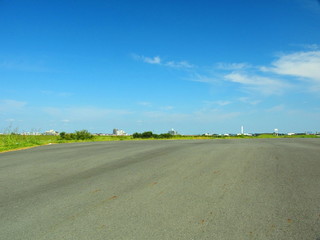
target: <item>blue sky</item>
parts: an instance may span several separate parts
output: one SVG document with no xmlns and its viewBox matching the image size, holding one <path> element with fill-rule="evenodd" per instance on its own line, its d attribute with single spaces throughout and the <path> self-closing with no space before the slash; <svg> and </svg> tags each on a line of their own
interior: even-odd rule
<svg viewBox="0 0 320 240">
<path fill-rule="evenodd" d="M 272 132 L 276 127 L 281 132 L 291 132 L 320 131 L 320 2 L 315 0 L 273 0 L 269 1 L 245 0 L 241 1 L 231 0 L 222 1 L 208 0 L 187 1 L 177 0 L 132 1 L 126 0 L 109 1 L 95 0 L 37 0 L 0 0 L 0 132 L 11 126 L 22 131 L 44 131 L 52 129 L 71 132 L 75 130 L 87 129 L 92 132 L 111 133 L 113 128 L 122 129 L 129 133 L 148 131 L 163 133 L 173 128 L 183 134 L 220 133 L 238 133 L 242 124 L 247 132 Z"/>
</svg>

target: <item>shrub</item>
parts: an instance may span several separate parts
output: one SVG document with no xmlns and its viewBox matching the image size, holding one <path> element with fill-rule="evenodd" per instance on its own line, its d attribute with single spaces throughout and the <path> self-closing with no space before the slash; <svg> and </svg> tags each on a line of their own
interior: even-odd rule
<svg viewBox="0 0 320 240">
<path fill-rule="evenodd" d="M 77 140 L 81 140 L 92 139 L 93 137 L 93 135 L 89 132 L 86 130 L 82 130 L 80 131 L 76 131 L 75 133 L 75 137 Z"/>
<path fill-rule="evenodd" d="M 83 140 L 92 139 L 93 137 L 93 136 L 89 131 L 85 130 L 80 130 L 82 131 L 76 131 L 75 133 L 71 133 L 61 132 L 60 135 L 60 139 L 63 140 Z"/>
<path fill-rule="evenodd" d="M 151 138 L 162 139 L 166 139 L 173 138 L 173 135 L 172 135 L 168 133 L 156 134 L 152 133 L 152 131 L 146 131 L 148 132 L 138 133 L 137 132 L 132 135 L 134 139 L 135 138 L 141 138 L 146 139 Z"/>
<path fill-rule="evenodd" d="M 141 138 L 141 134 L 136 132 L 135 134 L 134 132 L 133 136 L 132 134 L 133 138 Z"/>
</svg>

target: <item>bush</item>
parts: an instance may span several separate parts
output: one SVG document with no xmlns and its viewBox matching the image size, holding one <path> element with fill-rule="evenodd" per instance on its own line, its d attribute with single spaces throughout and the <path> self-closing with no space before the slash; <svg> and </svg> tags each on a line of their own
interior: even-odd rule
<svg viewBox="0 0 320 240">
<path fill-rule="evenodd" d="M 145 132 L 141 134 L 141 137 L 144 138 L 151 138 L 155 135 L 150 131 L 146 132 Z"/>
<path fill-rule="evenodd" d="M 92 139 L 93 137 L 93 136 L 89 131 L 85 130 L 80 130 L 82 131 L 76 131 L 75 133 L 71 133 L 61 132 L 60 135 L 60 139 L 63 140 L 83 140 Z"/>
<path fill-rule="evenodd" d="M 89 132 L 86 130 L 82 130 L 80 131 L 76 131 L 75 133 L 75 137 L 77 140 L 81 140 L 92 139 L 93 137 L 93 135 Z"/>
<path fill-rule="evenodd" d="M 150 131 L 146 131 L 148 132 L 138 133 L 137 132 L 132 135 L 134 139 L 135 138 L 141 138 L 146 139 L 150 138 L 163 139 L 168 139 L 173 137 L 174 136 L 168 133 L 164 133 L 157 135 L 159 134 L 155 134 Z"/>
<path fill-rule="evenodd" d="M 132 134 L 133 138 L 141 138 L 141 134 L 136 132 L 135 134 L 134 132 L 133 136 Z"/>
</svg>

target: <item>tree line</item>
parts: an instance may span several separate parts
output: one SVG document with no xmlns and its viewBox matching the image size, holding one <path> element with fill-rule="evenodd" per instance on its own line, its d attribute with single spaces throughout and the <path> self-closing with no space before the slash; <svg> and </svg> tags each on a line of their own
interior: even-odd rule
<svg viewBox="0 0 320 240">
<path fill-rule="evenodd" d="M 174 137 L 175 136 L 169 133 L 156 134 L 151 131 L 146 131 L 148 132 L 138 133 L 137 132 L 132 135 L 134 139 L 135 138 L 139 138 L 146 139 L 150 138 L 161 139 L 169 139 Z"/>
</svg>

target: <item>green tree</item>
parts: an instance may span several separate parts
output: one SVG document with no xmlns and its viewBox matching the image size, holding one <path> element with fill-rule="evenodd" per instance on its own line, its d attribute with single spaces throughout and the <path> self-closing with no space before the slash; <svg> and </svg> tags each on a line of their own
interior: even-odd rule
<svg viewBox="0 0 320 240">
<path fill-rule="evenodd" d="M 66 132 L 60 132 L 60 134 L 59 134 L 61 139 L 65 139 L 66 137 Z"/>
<path fill-rule="evenodd" d="M 151 132 L 153 131 L 146 131 L 148 132 L 143 132 L 141 135 L 142 138 L 151 138 L 155 135 Z"/>
<path fill-rule="evenodd" d="M 133 136 L 132 134 L 133 138 L 141 138 L 141 134 L 136 132 L 135 134 L 134 132 Z"/>
<path fill-rule="evenodd" d="M 60 135 L 60 139 L 65 140 L 83 140 L 92 139 L 94 137 L 89 131 L 85 130 L 80 130 L 82 131 L 75 131 L 75 133 L 71 133 L 61 132 Z"/>
<path fill-rule="evenodd" d="M 87 130 L 83 130 L 79 131 L 76 131 L 75 133 L 75 137 L 77 140 L 81 140 L 92 139 L 93 137 L 93 135 Z"/>
</svg>

